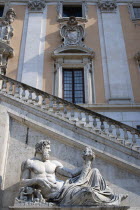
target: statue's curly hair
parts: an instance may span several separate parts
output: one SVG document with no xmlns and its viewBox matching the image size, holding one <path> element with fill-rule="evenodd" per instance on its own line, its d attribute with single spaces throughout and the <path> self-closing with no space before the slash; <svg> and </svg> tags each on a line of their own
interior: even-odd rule
<svg viewBox="0 0 140 210">
<path fill-rule="evenodd" d="M 49 145 L 50 145 L 50 141 L 48 140 L 43 140 L 39 141 L 35 146 L 35 149 L 36 153 L 41 153 L 46 146 Z"/>
</svg>

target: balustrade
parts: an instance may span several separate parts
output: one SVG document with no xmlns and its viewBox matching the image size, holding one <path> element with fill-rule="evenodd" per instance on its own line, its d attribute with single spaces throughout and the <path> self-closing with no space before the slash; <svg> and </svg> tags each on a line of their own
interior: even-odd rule
<svg viewBox="0 0 140 210">
<path fill-rule="evenodd" d="M 140 151 L 140 131 L 130 126 L 124 124 L 120 122 L 107 117 L 95 112 L 82 107 L 78 105 L 74 104 L 45 92 L 32 87 L 12 79 L 0 74 L 1 86 L 0 92 L 16 99 L 14 100 L 20 100 L 35 107 L 37 107 L 45 111 L 49 112 L 76 123 L 77 126 L 81 126 L 90 131 L 104 136 L 109 139 L 125 146 L 135 150 Z"/>
</svg>

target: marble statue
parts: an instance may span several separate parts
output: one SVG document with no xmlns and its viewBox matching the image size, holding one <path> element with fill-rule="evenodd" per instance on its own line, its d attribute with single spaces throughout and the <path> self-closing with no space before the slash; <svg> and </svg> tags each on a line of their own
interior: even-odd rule
<svg viewBox="0 0 140 210">
<path fill-rule="evenodd" d="M 50 141 L 46 140 L 43 140 L 36 144 L 35 149 L 35 157 L 27 160 L 22 163 L 21 170 L 21 186 L 18 198 L 17 199 L 18 202 L 27 202 L 52 203 L 56 205 L 63 206 L 74 206 L 81 205 L 88 206 L 111 205 L 120 205 L 121 200 L 128 196 L 114 194 L 108 186 L 97 168 L 92 168 L 92 163 L 95 157 L 95 155 L 90 147 L 86 148 L 83 154 L 83 166 L 73 170 L 66 168 L 58 161 L 49 159 L 50 147 Z M 56 173 L 69 178 L 66 181 L 58 180 L 56 176 Z"/>
</svg>

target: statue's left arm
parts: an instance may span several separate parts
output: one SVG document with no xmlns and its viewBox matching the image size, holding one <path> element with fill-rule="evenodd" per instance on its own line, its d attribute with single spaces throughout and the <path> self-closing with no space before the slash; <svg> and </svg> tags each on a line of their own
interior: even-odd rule
<svg viewBox="0 0 140 210">
<path fill-rule="evenodd" d="M 67 177 L 71 178 L 76 176 L 80 174 L 82 170 L 82 167 L 80 167 L 73 169 L 69 169 L 65 167 L 59 162 L 56 161 L 56 167 L 57 165 L 56 170 L 56 172 L 61 175 Z"/>
</svg>

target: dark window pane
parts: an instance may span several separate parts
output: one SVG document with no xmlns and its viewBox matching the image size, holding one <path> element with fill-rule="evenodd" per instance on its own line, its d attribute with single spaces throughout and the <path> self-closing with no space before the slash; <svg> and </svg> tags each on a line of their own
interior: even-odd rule
<svg viewBox="0 0 140 210">
<path fill-rule="evenodd" d="M 83 84 L 74 84 L 75 91 L 76 90 L 83 90 Z"/>
<path fill-rule="evenodd" d="M 135 18 L 140 18 L 140 7 L 133 7 Z"/>
<path fill-rule="evenodd" d="M 63 17 L 69 17 L 73 16 L 78 17 L 82 17 L 82 5 L 63 5 Z"/>
<path fill-rule="evenodd" d="M 72 92 L 66 91 L 64 91 L 64 97 L 72 97 Z"/>
<path fill-rule="evenodd" d="M 64 99 L 70 102 L 74 102 L 72 100 L 72 98 L 67 98 L 67 97 Z"/>
<path fill-rule="evenodd" d="M 75 103 L 83 103 L 83 98 L 75 98 Z"/>
<path fill-rule="evenodd" d="M 4 7 L 3 5 L 0 5 L 0 17 L 4 16 L 3 15 Z"/>
<path fill-rule="evenodd" d="M 70 102 L 77 103 L 84 103 L 84 82 L 83 73 L 83 69 L 78 70 L 70 69 L 64 69 L 63 72 L 63 95 L 64 99 Z"/>
<path fill-rule="evenodd" d="M 83 97 L 83 91 L 75 91 L 75 97 Z"/>
<path fill-rule="evenodd" d="M 72 84 L 64 84 L 64 89 L 67 90 L 72 90 Z"/>
</svg>

